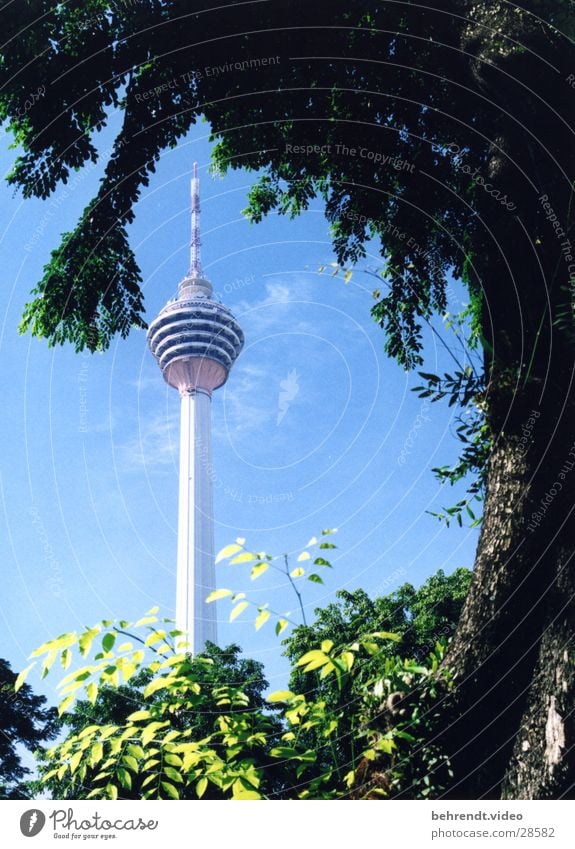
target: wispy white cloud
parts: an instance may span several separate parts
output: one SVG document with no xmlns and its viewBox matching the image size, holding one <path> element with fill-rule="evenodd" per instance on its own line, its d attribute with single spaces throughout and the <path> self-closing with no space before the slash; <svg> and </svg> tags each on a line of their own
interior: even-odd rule
<svg viewBox="0 0 575 849">
<path fill-rule="evenodd" d="M 242 362 L 241 357 L 234 367 L 233 380 L 227 385 L 224 400 L 224 413 L 223 418 L 214 421 L 214 434 L 219 437 L 257 432 L 262 432 L 271 414 L 269 407 L 264 401 L 265 394 L 264 390 L 270 377 L 270 370 L 248 361 Z"/>
<path fill-rule="evenodd" d="M 266 281 L 265 286 L 265 294 L 263 298 L 255 299 L 245 299 L 234 305 L 234 313 L 247 332 L 250 340 L 257 339 L 260 335 L 271 332 L 277 328 L 284 327 L 288 317 L 305 306 L 300 303 L 308 297 L 308 280 L 299 276 L 288 282 L 284 280 Z"/>
<path fill-rule="evenodd" d="M 140 471 L 144 468 L 151 470 L 173 466 L 178 464 L 179 441 L 179 414 L 177 409 L 148 419 L 140 418 L 138 432 L 131 439 L 118 445 L 116 449 L 116 458 L 119 466 L 125 471 Z"/>
<path fill-rule="evenodd" d="M 265 283 L 265 290 L 259 298 L 245 299 L 233 305 L 233 311 L 246 333 L 246 349 L 235 364 L 229 381 L 224 389 L 217 392 L 218 400 L 223 401 L 223 415 L 213 415 L 213 436 L 218 439 L 249 437 L 275 425 L 278 412 L 278 396 L 281 381 L 285 380 L 288 366 L 295 366 L 285 360 L 285 339 L 278 338 L 276 357 L 262 357 L 258 342 L 273 345 L 264 341 L 265 337 L 286 332 L 314 333 L 317 327 L 305 318 L 307 305 L 300 303 L 309 297 L 308 280 L 299 275 L 292 280 L 270 280 Z M 178 410 L 174 409 L 148 419 L 141 419 L 138 434 L 118 448 L 118 460 L 126 470 L 154 469 L 177 464 L 179 431 Z M 131 383 L 140 392 L 158 389 L 158 375 L 153 372 L 154 363 Z M 252 356 L 250 350 L 255 345 Z"/>
</svg>

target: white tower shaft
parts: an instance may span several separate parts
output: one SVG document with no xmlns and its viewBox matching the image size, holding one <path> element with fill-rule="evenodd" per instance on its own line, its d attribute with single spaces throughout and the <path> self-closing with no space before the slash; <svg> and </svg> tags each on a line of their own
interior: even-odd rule
<svg viewBox="0 0 575 849">
<path fill-rule="evenodd" d="M 177 588 L 176 627 L 187 635 L 188 651 L 195 655 L 203 650 L 206 641 L 217 642 L 217 633 L 215 604 L 206 604 L 205 599 L 215 588 L 214 544 L 213 533 L 213 510 L 211 442 L 211 398 L 209 392 L 199 389 L 191 393 L 182 393 L 181 399 L 180 472 L 177 566 Z"/>
</svg>

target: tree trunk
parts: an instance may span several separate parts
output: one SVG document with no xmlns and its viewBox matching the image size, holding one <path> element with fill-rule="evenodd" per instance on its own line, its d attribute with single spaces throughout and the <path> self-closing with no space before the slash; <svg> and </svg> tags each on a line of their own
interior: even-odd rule
<svg viewBox="0 0 575 849">
<path fill-rule="evenodd" d="M 573 660 L 575 625 L 574 514 L 575 506 L 575 431 L 573 424 L 572 365 L 563 350 L 562 364 L 553 356 L 554 378 L 549 393 L 523 393 L 520 406 L 497 436 L 490 459 L 483 525 L 476 558 L 474 581 L 445 663 L 455 676 L 454 706 L 444 733 L 454 766 L 455 780 L 448 794 L 449 798 L 571 798 L 574 776 L 574 714 L 575 666 Z M 497 418 L 497 405 L 504 405 L 503 398 L 491 400 L 491 416 Z"/>
<path fill-rule="evenodd" d="M 524 710 L 514 744 L 513 753 L 502 784 L 502 799 L 517 799 L 574 798 L 575 772 L 573 745 L 575 741 L 575 724 L 574 720 L 575 690 L 574 638 L 575 628 L 575 592 L 572 545 L 558 550 L 555 575 L 546 597 L 544 609 L 544 627 L 538 647 L 537 657 Z"/>
<path fill-rule="evenodd" d="M 518 205 L 511 216 L 483 206 L 483 226 L 473 235 L 473 288 L 481 299 L 483 311 L 481 319 L 488 387 L 484 401 L 493 444 L 488 470 L 483 524 L 476 556 L 474 581 L 444 663 L 455 675 L 453 713 L 447 712 L 444 738 L 453 761 L 455 778 L 448 797 L 526 799 L 572 797 L 575 765 L 574 735 L 575 537 L 575 337 L 575 249 L 572 182 L 565 176 L 573 172 L 572 108 L 547 68 L 535 70 L 528 50 L 501 50 L 484 28 L 470 28 L 468 48 L 478 57 L 472 69 L 477 85 L 494 97 L 498 110 L 490 137 L 493 141 L 485 168 L 492 183 L 501 186 Z M 565 49 L 530 17 L 510 7 L 504 28 L 539 55 L 556 60 L 566 78 L 570 49 Z M 519 96 L 514 80 L 528 81 L 529 95 Z M 482 26 L 492 13 L 492 4 L 480 4 Z M 549 104 L 549 120 L 542 129 L 541 104 Z"/>
</svg>

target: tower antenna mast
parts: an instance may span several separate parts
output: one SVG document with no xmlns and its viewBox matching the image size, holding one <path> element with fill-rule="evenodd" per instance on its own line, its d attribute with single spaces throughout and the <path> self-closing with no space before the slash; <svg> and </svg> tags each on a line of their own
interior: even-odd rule
<svg viewBox="0 0 575 849">
<path fill-rule="evenodd" d="M 191 232 L 190 255 L 190 262 L 189 277 L 202 277 L 201 256 L 200 221 L 200 183 L 197 171 L 197 162 L 194 162 L 193 169 L 193 176 L 191 180 Z"/>
</svg>

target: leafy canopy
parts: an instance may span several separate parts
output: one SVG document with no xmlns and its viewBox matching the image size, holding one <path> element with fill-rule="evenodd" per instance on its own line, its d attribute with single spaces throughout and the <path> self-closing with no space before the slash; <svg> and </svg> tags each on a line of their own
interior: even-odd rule
<svg viewBox="0 0 575 849">
<path fill-rule="evenodd" d="M 159 620 L 155 608 L 135 624 L 105 620 L 80 633 L 64 634 L 38 648 L 32 657 L 42 658 L 43 675 L 49 674 L 58 660 L 65 669 L 81 663 L 60 682 L 62 722 L 67 729 L 66 739 L 40 758 L 41 784 L 57 798 L 340 798 L 426 798 L 448 784 L 451 772 L 440 742 L 432 738 L 448 707 L 449 673 L 439 669 L 446 641 L 453 627 L 470 579 L 467 570 L 457 570 L 451 577 L 439 572 L 417 591 L 408 583 L 387 597 L 372 601 L 361 591 L 338 594 L 343 601 L 318 612 L 314 626 L 298 626 L 286 643 L 292 666 L 290 689 L 262 697 L 265 686 L 261 664 L 241 659 L 237 645 L 221 650 L 211 644 L 195 659 L 178 649 L 181 633 Z M 237 543 L 219 553 L 225 557 L 238 557 Z M 17 684 L 21 688 L 31 666 L 20 675 Z"/>
<path fill-rule="evenodd" d="M 339 262 L 354 261 L 364 254 L 366 240 L 378 238 L 386 264 L 374 317 L 386 330 L 388 352 L 407 366 L 420 361 L 421 319 L 446 309 L 445 274 L 449 268 L 468 282 L 478 316 L 481 312 L 484 259 L 505 271 L 501 248 L 509 265 L 521 257 L 513 210 L 544 255 L 551 242 L 542 211 L 524 186 L 535 155 L 542 184 L 558 185 L 552 151 L 563 151 L 569 134 L 561 119 L 567 107 L 556 80 L 572 66 L 573 52 L 565 35 L 573 32 L 570 2 L 476 3 L 469 0 L 446 0 L 444 4 L 334 1 L 327 23 L 323 4 L 274 1 L 255 4 L 217 2 L 205 10 L 180 0 L 143 0 L 125 5 L 105 0 L 52 4 L 45 0 L 24 0 L 3 13 L 4 47 L 0 114 L 13 134 L 19 151 L 8 181 L 26 196 L 47 197 L 75 171 L 98 159 L 96 138 L 112 110 L 121 110 L 123 123 L 107 162 L 101 186 L 74 229 L 54 252 L 24 316 L 22 327 L 54 343 L 72 342 L 76 348 L 105 349 L 113 335 L 144 324 L 139 268 L 127 238 L 136 203 L 165 149 L 177 145 L 201 115 L 207 117 L 216 140 L 215 168 L 244 167 L 261 173 L 250 195 L 248 215 L 255 222 L 272 210 L 294 216 L 307 208 L 314 195 L 323 198 Z M 26 108 L 39 79 L 45 80 L 46 94 Z M 529 87 L 523 77 L 535 55 L 539 71 Z M 483 322 L 484 342 L 494 347 L 493 329 Z M 508 342 L 514 347 L 516 327 L 511 328 Z M 541 107 L 551 119 L 541 123 Z"/>
<path fill-rule="evenodd" d="M 36 752 L 42 745 L 56 736 L 58 726 L 56 710 L 46 706 L 46 697 L 34 695 L 31 687 L 25 683 L 16 693 L 14 689 L 18 677 L 6 660 L 0 659 L 0 799 L 25 799 L 31 796 L 25 779 L 30 775 L 30 770 L 22 764 L 20 749 L 21 745 L 30 752 Z"/>
</svg>

